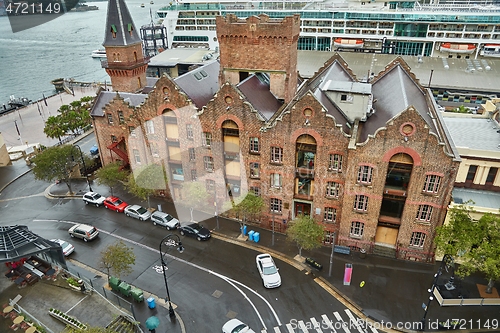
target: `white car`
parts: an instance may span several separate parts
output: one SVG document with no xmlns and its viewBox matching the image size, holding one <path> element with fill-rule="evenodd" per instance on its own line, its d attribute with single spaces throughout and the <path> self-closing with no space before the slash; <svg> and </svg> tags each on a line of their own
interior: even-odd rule
<svg viewBox="0 0 500 333">
<path fill-rule="evenodd" d="M 264 288 L 275 288 L 281 286 L 281 278 L 273 259 L 270 254 L 260 254 L 256 256 L 256 263 L 258 270 L 263 282 Z"/>
<path fill-rule="evenodd" d="M 97 207 L 99 207 L 104 204 L 103 203 L 105 199 L 106 198 L 102 196 L 98 193 L 94 192 L 88 192 L 84 194 L 82 198 L 86 205 L 90 204 L 94 205 Z"/>
<path fill-rule="evenodd" d="M 64 256 L 67 256 L 71 254 L 74 250 L 74 246 L 67 242 L 63 240 L 59 239 L 51 239 L 52 242 L 59 244 L 62 248 Z"/>
<path fill-rule="evenodd" d="M 178 228 L 180 225 L 180 221 L 169 214 L 160 211 L 156 211 L 152 213 L 150 218 L 154 225 L 160 225 L 164 227 L 168 230 L 172 230 Z"/>
<path fill-rule="evenodd" d="M 128 205 L 124 210 L 125 215 L 128 216 L 138 219 L 142 221 L 144 220 L 148 220 L 151 216 L 151 212 L 149 211 L 145 208 L 141 206 L 137 205 Z"/>
<path fill-rule="evenodd" d="M 223 325 L 222 330 L 223 333 L 256 333 L 252 329 L 238 319 L 231 319 Z"/>
</svg>

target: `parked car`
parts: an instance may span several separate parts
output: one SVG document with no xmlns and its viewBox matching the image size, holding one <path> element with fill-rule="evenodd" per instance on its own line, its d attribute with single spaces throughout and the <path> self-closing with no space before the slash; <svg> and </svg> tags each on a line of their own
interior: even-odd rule
<svg viewBox="0 0 500 333">
<path fill-rule="evenodd" d="M 281 278 L 273 259 L 270 254 L 260 254 L 256 256 L 256 263 L 258 270 L 263 282 L 264 288 L 275 288 L 281 286 Z"/>
<path fill-rule="evenodd" d="M 128 205 L 128 204 L 117 197 L 115 196 L 110 196 L 105 199 L 103 203 L 105 208 L 116 211 L 117 212 L 123 212 L 124 210 Z"/>
<path fill-rule="evenodd" d="M 179 228 L 180 232 L 181 235 L 185 235 L 196 238 L 199 241 L 203 240 L 207 240 L 211 237 L 210 232 L 208 229 L 195 222 L 188 222 L 190 223 L 181 224 Z"/>
<path fill-rule="evenodd" d="M 98 230 L 94 227 L 90 225 L 84 224 L 79 224 L 72 226 L 68 231 L 71 237 L 74 237 L 82 239 L 86 242 L 94 239 L 99 236 L 97 235 L 99 234 Z"/>
<path fill-rule="evenodd" d="M 63 240 L 59 239 L 51 239 L 52 242 L 59 244 L 62 248 L 62 249 L 64 256 L 67 256 L 74 252 L 74 246 L 71 244 Z"/>
<path fill-rule="evenodd" d="M 94 144 L 90 149 L 90 154 L 92 155 L 96 155 L 100 152 L 99 151 L 97 144 Z"/>
<path fill-rule="evenodd" d="M 235 318 L 234 318 L 225 323 L 222 328 L 222 332 L 225 333 L 256 333 L 252 329 L 241 321 Z"/>
<path fill-rule="evenodd" d="M 88 192 L 84 194 L 82 198 L 86 205 L 90 204 L 94 205 L 97 207 L 99 207 L 104 204 L 103 203 L 105 199 L 106 198 L 102 196 L 98 193 L 94 192 Z"/>
<path fill-rule="evenodd" d="M 128 205 L 124 210 L 125 215 L 131 217 L 141 220 L 141 221 L 149 219 L 151 216 L 151 212 L 149 211 L 145 208 L 139 205 Z"/>
<path fill-rule="evenodd" d="M 180 224 L 179 220 L 167 213 L 159 211 L 154 211 L 156 212 L 153 212 L 150 218 L 154 225 L 160 225 L 164 227 L 168 230 L 172 230 L 177 228 L 181 225 Z"/>
</svg>

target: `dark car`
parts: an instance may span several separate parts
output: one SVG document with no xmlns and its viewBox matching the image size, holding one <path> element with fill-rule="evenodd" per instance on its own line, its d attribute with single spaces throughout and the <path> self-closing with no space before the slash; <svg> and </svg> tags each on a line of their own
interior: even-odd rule
<svg viewBox="0 0 500 333">
<path fill-rule="evenodd" d="M 184 223 L 179 227 L 180 233 L 181 235 L 185 235 L 190 236 L 195 238 L 199 241 L 203 240 L 207 240 L 211 237 L 210 232 L 208 229 L 195 222 L 190 222 L 188 223 Z"/>
</svg>

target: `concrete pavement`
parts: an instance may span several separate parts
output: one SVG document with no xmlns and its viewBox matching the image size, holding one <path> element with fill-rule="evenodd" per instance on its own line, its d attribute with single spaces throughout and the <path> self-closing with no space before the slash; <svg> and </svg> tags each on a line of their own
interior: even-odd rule
<svg viewBox="0 0 500 333">
<path fill-rule="evenodd" d="M 362 259 L 355 251 L 348 255 L 335 254 L 331 257 L 331 247 L 325 247 L 302 254 L 306 257 L 312 257 L 324 266 L 321 271 L 312 270 L 303 263 L 295 260 L 298 251 L 295 245 L 287 241 L 285 235 L 278 233 L 273 233 L 256 225 L 248 225 L 248 229 L 260 232 L 260 243 L 240 240 L 239 222 L 221 218 L 217 220 L 213 217 L 202 222 L 213 231 L 214 237 L 263 252 L 270 252 L 277 258 L 294 266 L 299 270 L 308 270 L 318 284 L 337 298 L 359 317 L 379 322 L 402 323 L 408 325 L 409 329 L 400 329 L 399 331 L 414 331 L 411 326 L 423 319 L 424 311 L 422 306 L 427 304 L 429 295 L 426 290 L 431 287 L 434 277 L 440 263 L 428 264 L 397 260 L 369 255 Z M 437 321 L 445 321 L 449 319 L 459 319 L 463 325 L 461 332 L 491 332 L 500 331 L 492 326 L 493 320 L 500 318 L 500 306 L 479 306 L 441 307 L 435 302 L 431 302 L 427 316 L 427 325 L 432 328 L 437 327 Z M 48 304 L 51 296 L 55 305 L 64 304 L 71 310 L 70 304 L 81 302 L 81 294 L 71 291 L 62 293 L 60 287 L 53 287 L 44 282 L 20 289 L 5 278 L 0 277 L 1 303 L 5 304 L 19 294 L 23 296 L 18 304 L 28 309 L 28 304 L 37 304 L 35 298 L 43 292 L 38 289 L 44 288 L 44 302 Z M 146 303 L 138 304 L 134 307 L 137 320 L 142 323 L 152 314 L 162 318 L 162 326 L 156 332 L 183 332 L 182 318 L 174 324 L 168 321 L 168 311 L 157 296 L 157 310 L 148 309 Z M 2 190 L 30 171 L 22 159 L 14 162 L 12 166 L 0 168 L 0 200 Z M 478 285 L 483 285 L 487 282 L 483 276 L 474 275 L 458 282 L 461 294 L 465 297 L 478 297 Z M 102 292 L 106 279 L 103 273 L 95 271 L 76 262 L 70 264 L 71 269 L 96 282 L 96 289 Z M 66 184 L 51 184 L 45 192 L 48 197 L 68 197 Z M 88 190 L 88 186 L 84 179 L 73 181 L 75 200 Z M 151 207 L 162 205 L 164 211 L 175 213 L 174 204 L 166 202 L 161 198 L 151 198 Z M 343 284 L 344 266 L 347 262 L 353 265 L 352 283 L 348 287 Z M 33 315 L 43 321 L 53 319 L 40 307 L 34 307 Z M 108 188 L 94 183 L 92 189 L 105 195 L 109 192 Z M 437 283 L 442 284 L 450 277 L 446 271 Z M 3 328 L 9 323 L 0 318 L 0 332 L 7 332 Z M 115 194 L 119 196 L 125 193 L 123 189 L 114 189 Z M 96 293 L 90 298 L 104 302 Z M 108 311 L 115 315 L 121 311 L 116 309 Z M 332 257 L 332 275 L 328 274 Z M 102 317 L 100 311 L 94 313 L 94 317 Z M 89 306 L 98 310 L 98 306 Z M 365 282 L 362 288 L 361 281 Z"/>
<path fill-rule="evenodd" d="M 286 240 L 286 236 L 280 233 L 274 233 L 274 246 L 273 242 L 273 233 L 256 225 L 249 225 L 248 229 L 260 232 L 260 243 L 240 239 L 239 222 L 220 217 L 218 223 L 214 217 L 202 222 L 212 230 L 214 237 L 229 242 L 254 249 L 261 252 L 267 252 L 302 271 L 307 271 L 318 284 L 339 300 L 356 315 L 369 321 L 407 325 L 407 329 L 383 329 L 387 332 L 396 331 L 410 332 L 415 331 L 414 327 L 422 320 L 424 313 L 422 305 L 427 303 L 429 295 L 427 290 L 432 284 L 440 263 L 428 264 L 393 259 L 368 255 L 363 259 L 355 251 L 349 255 L 333 254 L 332 273 L 329 277 L 329 263 L 331 255 L 331 247 L 325 247 L 309 252 L 303 251 L 303 256 L 312 257 L 323 265 L 322 271 L 312 270 L 302 262 L 295 259 L 298 252 L 297 247 Z M 463 321 L 463 328 L 460 332 L 493 332 L 484 325 L 500 317 L 500 306 L 480 306 L 440 307 L 438 303 L 431 301 L 426 319 L 428 327 L 437 329 L 437 322 L 455 318 Z M 487 283 L 483 276 L 474 275 L 458 282 L 463 297 L 479 297 L 477 285 Z M 68 197 L 67 188 L 64 184 L 53 184 L 46 189 L 47 197 Z M 84 179 L 74 181 L 73 186 L 75 194 L 73 198 L 78 199 L 89 188 Z M 348 287 L 343 284 L 344 266 L 347 262 L 353 265 L 352 283 Z M 173 204 L 166 202 L 161 198 L 151 198 L 151 207 L 161 204 L 164 211 L 175 213 Z M 93 183 L 93 190 L 106 195 L 109 191 L 107 187 Z M 158 315 L 168 319 L 166 308 L 158 306 Z M 449 279 L 450 274 L 445 272 L 437 283 L 442 284 Z M 122 188 L 114 189 L 114 194 L 119 196 L 126 194 Z M 145 317 L 151 313 L 144 304 L 141 316 Z M 89 274 L 102 275 L 101 281 L 105 281 L 104 273 L 96 272 Z M 89 269 L 81 266 L 80 269 L 84 272 Z M 174 326 L 179 330 L 181 326 Z M 362 288 L 361 281 L 365 282 Z M 139 198 L 136 203 L 140 203 Z"/>
</svg>

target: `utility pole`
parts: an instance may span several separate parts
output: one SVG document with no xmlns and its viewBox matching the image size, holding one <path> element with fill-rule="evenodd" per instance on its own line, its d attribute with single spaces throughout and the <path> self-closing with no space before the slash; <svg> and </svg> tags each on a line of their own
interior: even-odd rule
<svg viewBox="0 0 500 333">
<path fill-rule="evenodd" d="M 333 232 L 331 240 L 332 245 L 330 258 L 329 267 L 329 272 L 328 276 L 331 277 L 332 268 L 333 262 L 333 256 L 334 252 L 335 238 L 336 232 Z"/>
</svg>

